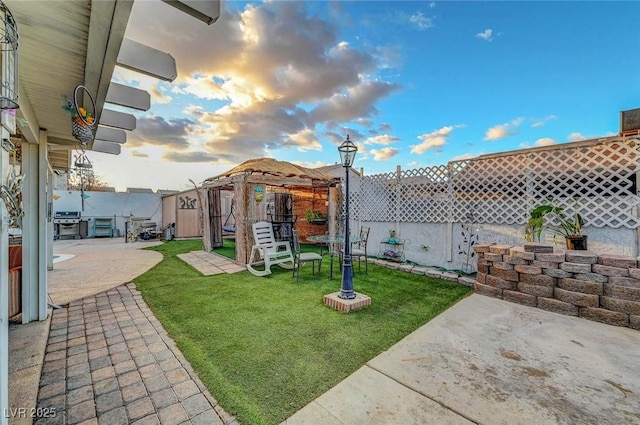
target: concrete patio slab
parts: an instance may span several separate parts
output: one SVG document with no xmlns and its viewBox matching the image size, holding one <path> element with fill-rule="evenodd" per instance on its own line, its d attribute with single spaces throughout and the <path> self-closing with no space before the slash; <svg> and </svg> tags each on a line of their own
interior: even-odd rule
<svg viewBox="0 0 640 425">
<path fill-rule="evenodd" d="M 125 243 L 124 238 L 61 240 L 54 242 L 54 254 L 59 255 L 74 255 L 73 257 L 61 262 L 56 262 L 53 269 L 48 273 L 49 294 L 53 304 L 64 305 L 72 301 L 104 291 L 130 281 L 159 263 L 163 259 L 162 254 L 154 251 L 142 250 L 141 248 L 157 245 L 163 243 L 159 241 Z"/>
<path fill-rule="evenodd" d="M 640 332 L 549 312 L 478 295 L 467 298 L 368 363 L 373 368 L 431 399 L 479 423 L 488 424 L 552 424 L 557 423 L 624 424 L 640 423 L 640 369 L 636 360 L 640 357 Z"/>
<path fill-rule="evenodd" d="M 611 326 L 575 317 L 565 316 L 475 294 L 463 300 L 367 363 L 364 367 L 321 396 L 288 419 L 285 424 L 315 423 L 328 412 L 340 423 L 405 423 L 428 424 L 473 423 L 490 425 L 499 424 L 613 424 L 640 424 L 640 332 L 631 329 Z"/>
<path fill-rule="evenodd" d="M 373 425 L 402 424 L 410 425 L 433 424 L 462 425 L 472 425 L 473 423 L 414 391 L 367 366 L 363 366 L 334 389 L 324 394 L 315 401 L 311 410 L 307 412 L 300 411 L 286 421 L 286 425 L 321 423 L 352 425 L 368 424 Z"/>
</svg>

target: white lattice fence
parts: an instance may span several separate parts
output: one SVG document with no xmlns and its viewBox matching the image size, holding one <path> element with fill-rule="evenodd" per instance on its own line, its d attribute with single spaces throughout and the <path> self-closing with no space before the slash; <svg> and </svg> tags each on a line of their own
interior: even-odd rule
<svg viewBox="0 0 640 425">
<path fill-rule="evenodd" d="M 522 207 L 522 200 L 525 195 L 526 180 L 527 158 L 525 154 L 517 154 L 506 157 L 492 157 L 483 159 L 469 160 L 449 163 L 452 170 L 451 186 L 454 199 L 452 217 L 454 222 L 465 221 L 468 213 L 473 212 L 478 223 L 513 224 L 523 222 L 526 212 Z"/>
<path fill-rule="evenodd" d="M 396 195 L 397 197 L 396 186 L 398 183 L 395 173 L 385 173 L 369 176 L 361 180 L 359 192 L 350 191 L 350 216 L 355 219 L 359 219 L 365 221 L 394 221 L 396 216 Z"/>
<path fill-rule="evenodd" d="M 449 212 L 451 208 L 451 197 L 449 193 L 449 172 L 447 166 L 437 166 L 425 168 L 406 170 L 400 173 L 400 183 L 398 187 L 399 199 L 397 220 L 405 222 L 442 222 L 447 221 Z"/>
<path fill-rule="evenodd" d="M 574 211 L 575 197 L 579 200 L 577 206 L 587 225 L 597 227 L 626 228 L 637 228 L 640 224 L 636 211 L 640 199 L 632 191 L 640 157 L 637 144 L 634 140 L 620 141 L 586 147 L 579 147 L 563 150 L 533 152 L 529 157 L 531 173 L 528 204 L 529 208 L 541 203 L 547 197 L 553 197 L 555 202 L 565 207 L 567 211 Z"/>
<path fill-rule="evenodd" d="M 366 221 L 437 222 L 465 222 L 469 213 L 473 213 L 477 222 L 491 224 L 524 224 L 531 209 L 552 197 L 555 203 L 564 207 L 569 214 L 574 211 L 576 197 L 579 211 L 588 226 L 618 228 L 635 228 L 640 226 L 637 210 L 640 199 L 635 193 L 635 179 L 640 157 L 636 140 L 617 139 L 606 143 L 581 146 L 572 145 L 563 149 L 522 151 L 508 155 L 498 155 L 470 160 L 451 162 L 447 165 L 362 177 L 360 192 L 351 194 L 352 217 Z"/>
</svg>

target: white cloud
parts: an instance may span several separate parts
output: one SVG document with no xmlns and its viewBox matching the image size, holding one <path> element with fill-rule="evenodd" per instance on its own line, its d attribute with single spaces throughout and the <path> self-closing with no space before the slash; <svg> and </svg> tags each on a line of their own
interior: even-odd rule
<svg viewBox="0 0 640 425">
<path fill-rule="evenodd" d="M 172 97 L 163 93 L 164 86 L 168 83 L 159 80 L 156 78 L 135 72 L 128 69 L 116 66 L 114 70 L 113 81 L 136 88 L 147 91 L 150 95 L 151 100 L 151 104 L 169 104 L 173 99 Z"/>
<path fill-rule="evenodd" d="M 515 129 L 525 121 L 522 117 L 518 117 L 513 120 L 509 123 L 500 124 L 495 126 L 488 129 L 485 135 L 484 140 L 497 140 L 509 137 L 515 134 Z"/>
<path fill-rule="evenodd" d="M 534 146 L 538 147 L 554 145 L 559 143 L 551 138 L 542 138 L 540 139 L 539 139 L 534 142 Z"/>
<path fill-rule="evenodd" d="M 498 125 L 491 128 L 487 130 L 484 140 L 496 140 L 505 138 L 511 135 L 508 124 L 501 124 L 503 125 Z"/>
<path fill-rule="evenodd" d="M 377 149 L 373 149 L 369 152 L 373 155 L 373 159 L 376 161 L 382 161 L 387 160 L 393 157 L 399 153 L 399 150 L 394 148 L 387 147 L 385 148 Z"/>
<path fill-rule="evenodd" d="M 454 128 L 454 126 L 445 126 L 438 130 L 418 136 L 416 137 L 423 142 L 419 144 L 411 146 L 411 153 L 422 154 L 428 150 L 441 147 L 445 145 L 447 140 Z"/>
<path fill-rule="evenodd" d="M 396 47 L 386 46 L 381 50 L 374 46 L 361 49 L 341 40 L 341 26 L 310 12 L 304 2 L 267 2 L 249 5 L 238 11 L 225 7 L 219 20 L 214 26 L 194 25 L 193 19 L 163 3 L 140 1 L 134 4 L 126 36 L 141 43 L 151 45 L 174 56 L 178 69 L 178 79 L 170 86 L 174 99 L 183 96 L 216 101 L 200 110 L 190 106 L 183 109 L 190 119 L 188 145 L 204 150 L 202 155 L 223 155 L 237 162 L 292 147 L 302 150 L 322 150 L 318 130 L 330 122 L 342 124 L 357 121 L 374 129 L 378 101 L 400 90 L 401 86 L 386 81 L 377 74 L 383 61 L 385 67 L 393 67 Z M 161 101 L 168 101 L 170 97 L 158 90 L 152 94 Z M 152 144 L 157 138 L 140 136 L 145 144 Z M 176 120 L 167 114 L 163 120 L 170 123 Z M 418 16 L 415 24 L 425 24 Z"/>
<path fill-rule="evenodd" d="M 588 138 L 578 132 L 575 132 L 568 135 L 568 141 L 573 142 L 578 141 L 585 140 Z"/>
<path fill-rule="evenodd" d="M 421 12 L 417 12 L 409 17 L 409 22 L 420 30 L 425 30 L 433 26 L 432 19 L 426 16 Z"/>
<path fill-rule="evenodd" d="M 478 156 L 477 154 L 465 153 L 460 155 L 455 156 L 450 160 L 453 161 L 459 161 L 471 159 L 475 158 Z"/>
<path fill-rule="evenodd" d="M 542 119 L 538 120 L 531 124 L 531 127 L 535 127 L 533 128 L 544 126 L 548 121 L 557 119 L 558 118 L 554 115 L 550 115 Z"/>
<path fill-rule="evenodd" d="M 331 97 L 319 103 L 318 106 L 309 113 L 309 118 L 312 123 L 329 121 L 344 122 L 362 117 L 367 117 L 376 113 L 375 102 L 400 89 L 398 85 L 379 81 L 364 81 L 352 87 L 345 92 L 333 94 Z"/>
<path fill-rule="evenodd" d="M 215 99 L 224 100 L 229 98 L 228 90 L 224 87 L 224 83 L 222 84 L 217 83 L 211 78 L 197 75 L 190 77 L 184 77 L 180 83 L 180 84 L 172 86 L 172 92 L 178 94 L 188 94 L 201 99 Z"/>
<path fill-rule="evenodd" d="M 476 34 L 476 37 L 484 40 L 490 42 L 493 40 L 493 35 L 492 37 L 493 31 L 492 29 L 485 29 L 484 31 Z"/>
<path fill-rule="evenodd" d="M 190 104 L 182 110 L 182 113 L 193 117 L 201 117 L 204 113 L 204 109 L 202 106 Z"/>
<path fill-rule="evenodd" d="M 364 143 L 368 144 L 387 145 L 393 143 L 398 142 L 400 139 L 394 136 L 393 136 L 386 134 L 381 134 L 383 135 L 378 135 L 371 137 L 368 138 Z"/>
<path fill-rule="evenodd" d="M 333 165 L 322 161 L 317 161 L 313 162 L 309 161 L 304 161 L 294 160 L 289 162 L 307 168 L 318 168 L 330 165 Z"/>
<path fill-rule="evenodd" d="M 436 2 L 431 2 L 429 5 L 430 8 L 435 8 L 436 6 Z"/>
<path fill-rule="evenodd" d="M 314 150 L 318 151 L 322 150 L 322 145 L 318 140 L 314 131 L 310 129 L 305 129 L 300 132 L 291 135 L 286 138 L 284 145 L 287 145 L 295 147 L 300 151 Z"/>
</svg>

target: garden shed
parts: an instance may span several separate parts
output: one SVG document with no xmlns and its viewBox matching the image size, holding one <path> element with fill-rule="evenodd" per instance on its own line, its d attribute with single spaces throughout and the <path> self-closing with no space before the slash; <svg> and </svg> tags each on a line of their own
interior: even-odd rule
<svg viewBox="0 0 640 425">
<path fill-rule="evenodd" d="M 283 240 L 290 239 L 292 228 L 296 229 L 302 242 L 310 235 L 321 234 L 337 226 L 339 215 L 337 205 L 341 205 L 340 190 L 335 188 L 340 180 L 320 171 L 269 158 L 250 159 L 227 172 L 203 181 L 204 200 L 204 239 L 205 249 L 209 250 L 222 246 L 223 231 L 235 233 L 236 243 L 236 261 L 246 265 L 253 241 L 252 224 L 262 220 L 272 222 L 277 238 Z M 229 212 L 223 208 L 225 196 L 230 196 L 233 210 L 233 226 L 228 222 Z"/>
<path fill-rule="evenodd" d="M 162 228 L 169 226 L 174 225 L 174 236 L 177 238 L 185 238 L 202 237 L 203 233 L 202 231 L 203 227 L 202 221 L 199 195 L 202 195 L 202 190 L 200 194 L 195 188 L 179 192 L 168 194 L 162 197 Z"/>
</svg>

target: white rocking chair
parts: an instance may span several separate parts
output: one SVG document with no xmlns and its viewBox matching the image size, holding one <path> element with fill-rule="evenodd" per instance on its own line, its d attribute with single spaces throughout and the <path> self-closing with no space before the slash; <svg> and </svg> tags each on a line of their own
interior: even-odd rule
<svg viewBox="0 0 640 425">
<path fill-rule="evenodd" d="M 274 235 L 272 224 L 268 222 L 258 222 L 252 225 L 254 241 L 250 255 L 249 262 L 246 266 L 248 271 L 255 275 L 261 277 L 271 274 L 271 266 L 276 265 L 289 270 L 293 269 L 294 265 L 294 261 L 290 245 L 288 241 L 276 242 Z M 260 265 L 264 265 L 264 270 L 259 270 L 254 267 Z"/>
</svg>

